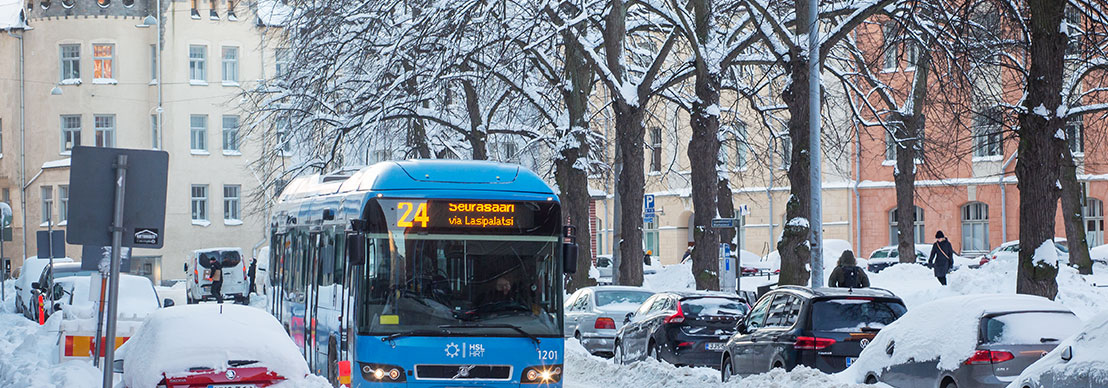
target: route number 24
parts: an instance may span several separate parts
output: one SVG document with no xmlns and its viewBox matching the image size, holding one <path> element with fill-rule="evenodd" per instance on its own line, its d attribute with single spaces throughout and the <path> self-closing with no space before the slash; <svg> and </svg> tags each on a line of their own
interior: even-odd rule
<svg viewBox="0 0 1108 388">
<path fill-rule="evenodd" d="M 397 223 L 398 228 L 399 227 L 407 228 L 415 226 L 415 223 L 420 223 L 423 228 L 427 227 L 429 220 L 427 213 L 427 206 L 426 202 L 417 203 L 409 202 L 399 202 L 397 205 L 397 212 L 399 216 Z"/>
</svg>

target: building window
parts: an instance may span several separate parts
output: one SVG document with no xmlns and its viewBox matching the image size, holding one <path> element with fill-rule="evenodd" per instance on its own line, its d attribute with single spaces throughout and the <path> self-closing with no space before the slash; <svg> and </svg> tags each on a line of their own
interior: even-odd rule
<svg viewBox="0 0 1108 388">
<path fill-rule="evenodd" d="M 159 134 L 159 130 L 158 116 L 155 114 L 150 116 L 151 130 L 151 148 L 156 149 L 160 149 Z"/>
<path fill-rule="evenodd" d="M 222 82 L 226 84 L 237 84 L 239 80 L 238 63 L 238 55 L 239 51 L 237 47 L 224 46 L 226 47 L 222 47 Z"/>
<path fill-rule="evenodd" d="M 736 159 L 735 168 L 739 170 L 746 170 L 749 157 L 748 129 L 745 123 L 740 121 L 736 123 L 737 136 L 736 143 Z"/>
<path fill-rule="evenodd" d="M 189 45 L 189 81 L 206 82 L 206 46 L 202 45 Z"/>
<path fill-rule="evenodd" d="M 286 75 L 289 69 L 290 61 L 290 48 L 277 48 L 275 51 L 275 60 L 276 66 L 275 73 L 278 78 L 282 77 Z"/>
<path fill-rule="evenodd" d="M 651 256 L 652 263 L 656 263 L 661 256 L 659 245 L 660 247 L 659 236 L 659 230 L 656 222 L 644 222 L 643 231 L 643 251 L 651 251 L 652 255 Z"/>
<path fill-rule="evenodd" d="M 200 0 L 190 0 L 191 7 L 191 11 L 190 13 L 192 18 L 195 19 L 199 19 L 200 17 L 198 6 L 198 1 Z"/>
<path fill-rule="evenodd" d="M 919 55 L 920 49 L 918 45 L 915 41 L 910 40 L 905 43 L 904 49 L 907 63 L 906 68 L 907 71 L 913 71 L 916 67 L 916 65 L 919 60 Z"/>
<path fill-rule="evenodd" d="M 1080 30 L 1082 17 L 1081 13 L 1077 8 L 1066 4 L 1064 14 L 1064 22 L 1067 26 L 1063 30 L 1069 32 L 1067 47 L 1065 53 L 1067 55 L 1078 55 L 1082 50 Z"/>
<path fill-rule="evenodd" d="M 234 0 L 228 0 L 227 3 L 227 8 L 228 20 L 233 21 L 237 21 L 237 17 L 235 11 L 235 4 L 236 4 Z"/>
<path fill-rule="evenodd" d="M 218 20 L 219 18 L 216 8 L 217 1 L 215 0 L 210 0 L 209 4 L 210 8 L 210 19 L 213 20 Z"/>
<path fill-rule="evenodd" d="M 94 115 L 95 142 L 97 147 L 115 147 L 115 115 Z"/>
<path fill-rule="evenodd" d="M 1093 247 L 1099 246 L 1105 244 L 1105 218 L 1103 201 L 1092 197 L 1087 197 L 1083 211 L 1086 228 L 1086 235 L 1088 246 Z"/>
<path fill-rule="evenodd" d="M 518 151 L 517 145 L 513 142 L 509 141 L 498 141 L 490 144 L 490 148 L 493 152 L 496 160 L 503 162 L 508 162 L 513 161 Z M 390 153 L 390 159 L 391 157 L 391 151 Z"/>
<path fill-rule="evenodd" d="M 891 132 L 895 130 L 890 126 L 889 128 L 885 128 L 885 161 L 895 161 L 897 152 L 897 144 L 895 136 Z"/>
<path fill-rule="evenodd" d="M 791 150 L 792 146 L 791 141 L 791 137 L 788 132 L 784 132 L 777 135 L 777 139 L 779 144 L 781 145 L 780 149 L 781 151 L 780 155 L 782 162 L 780 169 L 786 170 L 790 168 L 791 162 Z"/>
<path fill-rule="evenodd" d="M 81 145 L 81 128 L 80 115 L 63 115 L 61 118 L 61 152 L 64 154 L 68 154 L 72 149 L 74 147 Z"/>
<path fill-rule="evenodd" d="M 113 73 L 114 55 L 114 44 L 93 44 L 93 53 L 94 79 L 102 79 L 107 80 L 114 79 Z"/>
<path fill-rule="evenodd" d="M 59 185 L 59 222 L 66 222 L 68 218 L 68 199 L 69 195 L 68 190 L 68 185 Z"/>
<path fill-rule="evenodd" d="M 371 150 L 372 158 L 374 163 L 378 162 L 382 162 L 392 160 L 392 150 Z"/>
<path fill-rule="evenodd" d="M 914 244 L 925 244 L 926 234 L 925 236 L 924 217 L 923 209 L 916 205 L 913 218 L 914 236 Z M 896 216 L 897 207 L 889 211 L 890 239 L 890 245 L 898 245 L 898 224 Z"/>
<path fill-rule="evenodd" d="M 963 206 L 961 210 L 962 216 L 962 247 L 963 255 L 967 255 L 967 253 L 984 253 L 989 251 L 989 241 L 988 232 L 989 226 L 988 205 L 980 202 L 973 202 Z"/>
<path fill-rule="evenodd" d="M 223 185 L 223 194 L 224 198 L 223 202 L 224 210 L 224 220 L 240 220 L 240 197 L 241 185 Z"/>
<path fill-rule="evenodd" d="M 78 80 L 81 78 L 80 73 L 80 45 L 76 44 L 66 44 L 60 46 L 60 64 L 61 74 L 60 76 L 63 81 L 68 80 Z"/>
<path fill-rule="evenodd" d="M 222 144 L 224 151 L 233 151 L 237 152 L 239 149 L 238 142 L 239 116 L 229 115 L 222 116 L 222 125 L 223 129 Z"/>
<path fill-rule="evenodd" d="M 898 62 L 897 37 L 897 27 L 895 22 L 888 22 L 884 24 L 882 29 L 884 42 L 884 52 L 882 69 L 885 71 L 896 71 Z"/>
<path fill-rule="evenodd" d="M 275 121 L 276 132 L 277 150 L 283 153 L 287 153 L 291 152 L 291 139 L 289 131 L 289 119 L 285 118 L 280 118 Z"/>
<path fill-rule="evenodd" d="M 156 45 L 150 45 L 150 61 L 151 69 L 150 67 L 151 75 L 151 81 L 158 79 L 157 66 L 157 49 Z"/>
<path fill-rule="evenodd" d="M 1084 154 L 1084 134 L 1083 119 L 1081 115 L 1078 115 L 1066 121 L 1064 128 L 1066 138 L 1070 151 L 1074 154 Z"/>
<path fill-rule="evenodd" d="M 207 119 L 207 115 L 190 115 L 190 149 L 194 151 L 206 151 L 206 139 Z"/>
<path fill-rule="evenodd" d="M 47 223 L 52 222 L 53 191 L 53 186 L 41 186 L 41 215 L 42 223 Z"/>
<path fill-rule="evenodd" d="M 973 153 L 973 157 L 980 157 L 997 156 L 1002 155 L 1002 113 L 1000 107 L 993 107 L 982 113 L 977 114 L 974 119 L 973 132 L 974 130 Z"/>
<path fill-rule="evenodd" d="M 658 127 L 653 127 L 650 129 L 651 137 L 651 160 L 650 171 L 655 172 L 661 171 L 662 159 L 662 129 Z"/>
<path fill-rule="evenodd" d="M 208 185 L 191 185 L 191 218 L 195 221 L 204 221 L 208 220 L 207 204 L 208 198 Z"/>
</svg>

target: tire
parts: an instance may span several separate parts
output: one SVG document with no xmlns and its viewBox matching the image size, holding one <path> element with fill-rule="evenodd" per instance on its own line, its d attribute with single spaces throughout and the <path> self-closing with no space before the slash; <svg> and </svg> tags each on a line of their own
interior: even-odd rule
<svg viewBox="0 0 1108 388">
<path fill-rule="evenodd" d="M 785 369 L 785 368 L 782 362 L 780 361 L 774 361 L 771 368 L 769 369 L 776 369 L 778 368 Z"/>
<path fill-rule="evenodd" d="M 869 375 L 865 378 L 864 383 L 867 384 L 876 384 L 880 381 L 873 375 Z"/>
<path fill-rule="evenodd" d="M 187 296 L 186 299 L 186 303 L 189 304 L 196 304 L 197 302 L 195 299 L 190 296 Z"/>
<path fill-rule="evenodd" d="M 942 386 L 942 388 L 958 388 L 958 387 L 957 383 L 951 380 L 947 380 Z"/>
<path fill-rule="evenodd" d="M 333 387 L 339 387 L 338 381 L 337 361 L 337 344 L 333 336 L 328 343 L 327 368 L 327 378 Z"/>
<path fill-rule="evenodd" d="M 577 330 L 574 334 L 574 338 L 579 342 L 580 342 L 582 337 L 580 332 L 578 331 Z"/>
<path fill-rule="evenodd" d="M 657 361 L 661 362 L 663 361 L 660 355 L 660 348 L 652 339 L 648 345 L 647 354 L 647 358 L 653 358 Z"/>
<path fill-rule="evenodd" d="M 731 378 L 734 374 L 732 363 L 730 357 L 725 357 L 721 366 L 721 381 L 726 383 L 730 381 Z"/>
<path fill-rule="evenodd" d="M 623 365 L 626 361 L 623 347 L 621 343 L 617 342 L 614 348 L 613 360 L 615 364 L 619 365 Z"/>
</svg>

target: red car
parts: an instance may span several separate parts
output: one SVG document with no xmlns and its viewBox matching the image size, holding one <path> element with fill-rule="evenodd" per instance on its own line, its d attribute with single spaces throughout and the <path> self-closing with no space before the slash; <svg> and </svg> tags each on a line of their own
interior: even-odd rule
<svg viewBox="0 0 1108 388">
<path fill-rule="evenodd" d="M 228 304 L 199 304 L 162 309 L 150 315 L 143 325 L 117 352 L 113 366 L 117 374 L 122 374 L 122 386 L 132 388 L 160 387 L 173 388 L 244 387 L 266 387 L 288 379 L 302 379 L 310 373 L 306 361 L 279 322 L 271 315 L 262 310 L 247 306 Z"/>
</svg>

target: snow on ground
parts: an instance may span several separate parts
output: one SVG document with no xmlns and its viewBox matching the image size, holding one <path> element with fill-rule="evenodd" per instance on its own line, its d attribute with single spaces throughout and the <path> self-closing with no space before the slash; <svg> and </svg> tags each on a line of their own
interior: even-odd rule
<svg viewBox="0 0 1108 388">
<path fill-rule="evenodd" d="M 700 368 L 678 367 L 650 359 L 626 365 L 617 365 L 610 360 L 591 355 L 575 339 L 567 339 L 565 349 L 565 357 L 566 372 L 564 386 L 575 388 L 606 388 L 623 387 L 650 388 L 673 387 L 677 388 L 710 386 L 727 388 L 736 387 L 781 388 L 806 387 L 837 388 L 860 387 L 880 387 L 885 385 L 863 385 L 847 383 L 839 377 L 825 374 L 813 369 L 799 367 L 790 372 L 778 369 L 764 374 L 741 378 L 737 376 L 725 384 L 720 381 L 720 372 L 710 368 Z"/>
<path fill-rule="evenodd" d="M 64 388 L 99 387 L 102 380 L 102 372 L 85 361 L 69 361 L 58 365 L 57 340 L 61 315 L 55 315 L 42 327 L 20 315 L 9 313 L 0 313 L 0 386 L 6 387 L 37 388 Z M 10 299 L 4 303 L 10 306 Z"/>
<path fill-rule="evenodd" d="M 655 292 L 678 290 L 695 290 L 696 286 L 695 279 L 692 274 L 692 261 L 680 264 L 666 265 L 658 269 L 656 274 L 652 274 L 644 275 L 644 281 L 643 288 Z M 759 286 L 776 283 L 778 277 L 774 275 L 770 276 L 745 276 L 740 278 L 740 290 L 756 291 Z"/>
</svg>

